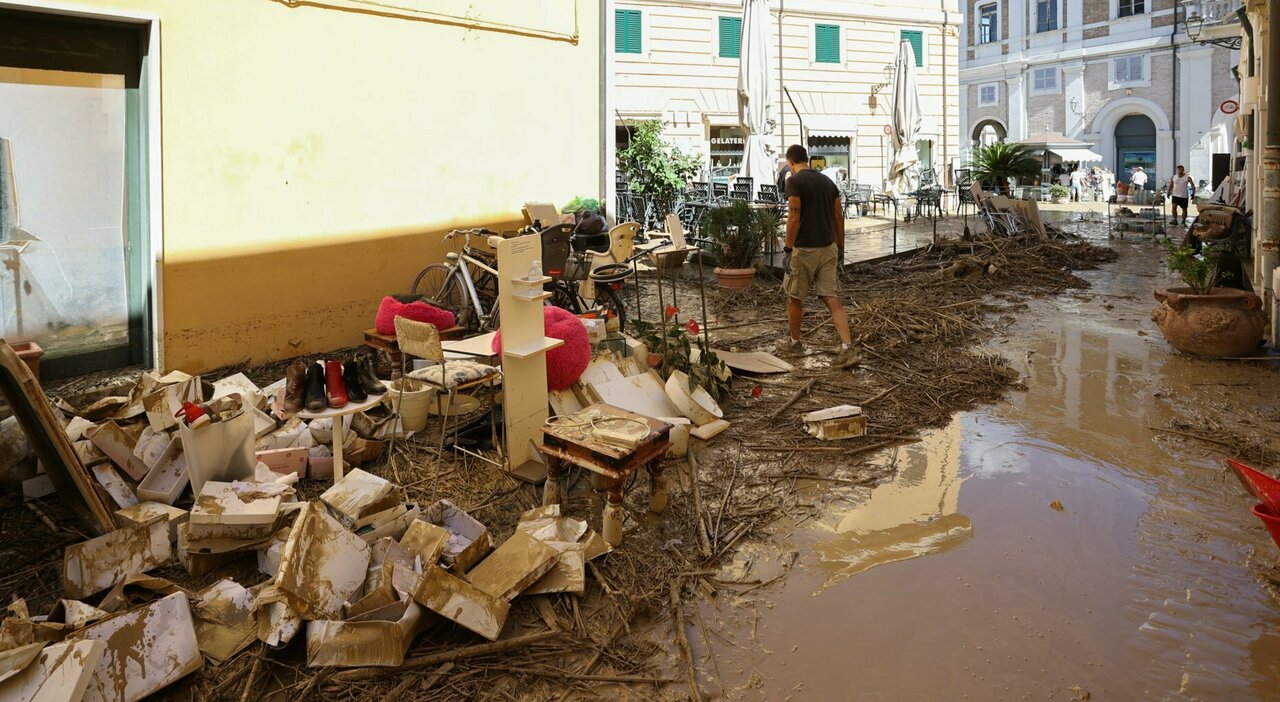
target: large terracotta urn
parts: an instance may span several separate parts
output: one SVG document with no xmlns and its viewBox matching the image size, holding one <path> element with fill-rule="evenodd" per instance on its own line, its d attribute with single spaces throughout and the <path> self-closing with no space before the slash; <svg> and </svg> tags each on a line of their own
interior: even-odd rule
<svg viewBox="0 0 1280 702">
<path fill-rule="evenodd" d="M 1190 287 L 1156 289 L 1154 297 L 1161 304 L 1151 313 L 1151 319 L 1156 322 L 1168 342 L 1183 353 L 1209 357 L 1236 357 L 1254 355 L 1263 337 L 1264 322 L 1261 297 L 1251 292 L 1232 288 L 1213 288 L 1206 294 L 1195 294 Z"/>
<path fill-rule="evenodd" d="M 724 289 L 741 289 L 750 286 L 753 281 L 756 272 L 756 268 L 724 268 L 716 267 L 714 271 L 719 283 L 720 287 Z"/>
</svg>

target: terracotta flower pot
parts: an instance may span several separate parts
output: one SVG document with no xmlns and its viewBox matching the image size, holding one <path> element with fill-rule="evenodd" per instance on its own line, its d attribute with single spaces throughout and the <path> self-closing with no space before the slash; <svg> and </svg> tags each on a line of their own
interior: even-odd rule
<svg viewBox="0 0 1280 702">
<path fill-rule="evenodd" d="M 1214 288 L 1207 294 L 1199 295 L 1185 288 L 1156 289 L 1153 297 L 1162 304 L 1152 312 L 1151 319 L 1156 322 L 1168 342 L 1183 353 L 1209 357 L 1224 357 L 1247 356 L 1255 352 L 1263 337 L 1262 299 L 1254 293 L 1231 288 Z"/>
<path fill-rule="evenodd" d="M 740 289 L 748 287 L 752 283 L 755 273 L 755 268 L 735 268 L 729 269 L 717 267 L 714 270 L 721 288 L 730 289 Z"/>
</svg>

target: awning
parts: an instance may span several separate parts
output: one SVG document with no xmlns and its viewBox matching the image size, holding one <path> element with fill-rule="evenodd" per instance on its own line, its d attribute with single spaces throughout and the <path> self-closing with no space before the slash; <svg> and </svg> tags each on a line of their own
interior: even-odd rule
<svg viewBox="0 0 1280 702">
<path fill-rule="evenodd" d="M 1063 161 L 1072 162 L 1095 162 L 1103 160 L 1100 155 L 1088 148 L 1080 147 L 1059 147 L 1050 149 L 1051 152 L 1061 157 Z"/>
<path fill-rule="evenodd" d="M 823 114 L 819 115 L 804 115 L 803 120 L 803 125 L 807 131 L 809 137 L 826 137 L 849 138 L 856 136 L 856 118 L 852 115 L 838 115 Z"/>
</svg>

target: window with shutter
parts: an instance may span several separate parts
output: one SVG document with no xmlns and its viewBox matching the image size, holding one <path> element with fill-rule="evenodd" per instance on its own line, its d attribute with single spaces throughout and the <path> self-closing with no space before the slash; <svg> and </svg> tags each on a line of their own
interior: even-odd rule
<svg viewBox="0 0 1280 702">
<path fill-rule="evenodd" d="M 980 87 L 979 94 L 979 105 L 986 106 L 996 105 L 998 101 L 997 85 L 985 85 Z"/>
<path fill-rule="evenodd" d="M 1139 82 L 1145 80 L 1145 65 L 1142 56 L 1132 56 L 1116 59 L 1113 64 L 1114 83 L 1122 83 Z"/>
<path fill-rule="evenodd" d="M 909 42 L 914 53 L 916 67 L 923 67 L 923 32 L 918 30 L 901 30 L 901 40 Z"/>
<path fill-rule="evenodd" d="M 1056 68 L 1041 68 L 1034 70 L 1033 77 L 1033 89 L 1037 91 L 1052 91 L 1056 90 L 1058 86 L 1057 82 L 1058 72 Z"/>
<path fill-rule="evenodd" d="M 620 10 L 615 10 L 615 53 L 638 54 L 642 53 L 641 32 L 641 12 L 637 10 Z"/>
<path fill-rule="evenodd" d="M 742 21 L 741 17 L 722 16 L 718 17 L 719 42 L 719 58 L 740 58 L 741 42 L 741 31 Z"/>
<path fill-rule="evenodd" d="M 994 4 L 988 4 L 979 8 L 979 32 L 978 43 L 983 44 L 994 42 L 998 40 L 998 7 Z"/>
<path fill-rule="evenodd" d="M 815 27 L 815 62 L 822 63 L 840 63 L 840 33 L 838 25 L 818 24 Z"/>
</svg>

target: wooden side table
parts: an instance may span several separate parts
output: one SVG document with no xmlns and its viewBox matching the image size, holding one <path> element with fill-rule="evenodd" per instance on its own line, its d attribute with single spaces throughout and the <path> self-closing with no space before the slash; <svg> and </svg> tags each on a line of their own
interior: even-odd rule
<svg viewBox="0 0 1280 702">
<path fill-rule="evenodd" d="M 562 502 L 562 476 L 567 462 L 605 477 L 607 499 L 603 512 L 603 536 L 609 544 L 616 546 L 622 542 L 622 494 L 624 481 L 642 466 L 649 472 L 651 493 L 649 507 L 651 511 L 661 513 L 667 504 L 666 480 L 661 462 L 670 445 L 669 434 L 672 426 L 660 420 L 633 413 L 607 404 L 594 404 L 575 413 L 557 418 L 543 427 L 544 442 L 537 447 L 547 461 L 547 479 L 544 487 L 543 506 Z M 648 428 L 648 434 L 632 449 L 604 442 L 595 437 L 592 427 L 639 433 L 641 423 Z"/>
</svg>

